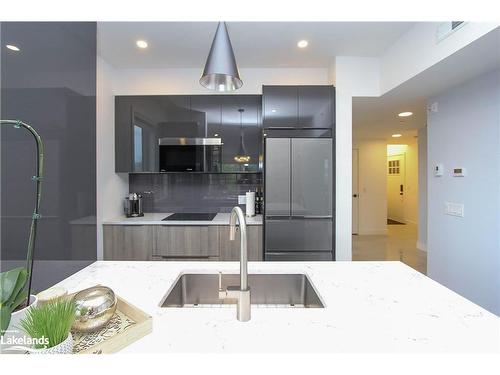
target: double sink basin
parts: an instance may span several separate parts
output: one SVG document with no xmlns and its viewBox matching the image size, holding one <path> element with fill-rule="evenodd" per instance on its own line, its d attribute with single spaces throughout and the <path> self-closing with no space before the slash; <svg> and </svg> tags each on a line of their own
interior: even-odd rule
<svg viewBox="0 0 500 375">
<path fill-rule="evenodd" d="M 303 274 L 248 274 L 248 282 L 251 292 L 251 305 L 271 305 L 275 307 L 318 308 L 325 307 L 307 275 Z M 219 274 L 185 273 L 180 275 L 172 287 L 161 301 L 159 306 L 168 308 L 175 307 L 202 307 L 208 305 L 234 304 L 235 300 L 218 299 Z M 239 285 L 240 278 L 239 274 L 222 274 L 222 288 L 232 285 Z"/>
</svg>

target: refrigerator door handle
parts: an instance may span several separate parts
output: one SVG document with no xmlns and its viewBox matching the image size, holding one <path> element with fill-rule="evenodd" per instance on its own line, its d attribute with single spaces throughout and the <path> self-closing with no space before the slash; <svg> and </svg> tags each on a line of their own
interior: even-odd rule
<svg viewBox="0 0 500 375">
<path fill-rule="evenodd" d="M 331 215 L 292 215 L 291 218 L 292 219 L 302 220 L 303 219 L 333 219 L 333 216 Z"/>
</svg>

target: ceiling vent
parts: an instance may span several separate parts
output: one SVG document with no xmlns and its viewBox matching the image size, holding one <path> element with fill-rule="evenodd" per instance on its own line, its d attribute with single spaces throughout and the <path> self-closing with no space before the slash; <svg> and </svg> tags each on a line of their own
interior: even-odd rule
<svg viewBox="0 0 500 375">
<path fill-rule="evenodd" d="M 439 43 L 461 27 L 467 23 L 463 21 L 448 21 L 450 22 L 445 22 L 440 24 L 437 28 L 436 33 L 436 42 Z"/>
</svg>

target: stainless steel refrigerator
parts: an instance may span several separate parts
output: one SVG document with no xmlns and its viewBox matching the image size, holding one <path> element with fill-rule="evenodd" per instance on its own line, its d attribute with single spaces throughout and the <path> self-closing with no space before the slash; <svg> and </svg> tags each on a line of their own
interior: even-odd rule
<svg viewBox="0 0 500 375">
<path fill-rule="evenodd" d="M 334 260 L 333 219 L 333 144 L 331 138 L 265 138 L 265 173 L 264 177 L 265 191 L 264 245 L 265 253 L 265 260 L 295 260 L 299 261 Z"/>
</svg>

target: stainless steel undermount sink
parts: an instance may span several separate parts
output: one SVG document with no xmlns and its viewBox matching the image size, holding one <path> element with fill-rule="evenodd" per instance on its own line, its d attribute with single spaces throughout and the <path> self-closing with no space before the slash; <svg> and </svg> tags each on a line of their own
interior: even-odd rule
<svg viewBox="0 0 500 375">
<path fill-rule="evenodd" d="M 251 305 L 273 305 L 277 307 L 325 308 L 322 301 L 306 274 L 248 274 L 248 282 L 251 292 Z M 180 275 L 174 285 L 167 293 L 160 303 L 160 307 L 202 307 L 207 305 L 235 304 L 235 300 L 219 299 L 218 290 L 218 274 L 205 274 L 187 273 Z M 222 287 L 225 288 L 230 285 L 239 285 L 240 276 L 236 274 L 222 274 Z"/>
</svg>

